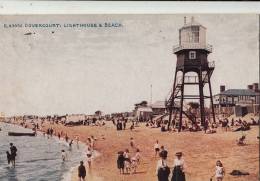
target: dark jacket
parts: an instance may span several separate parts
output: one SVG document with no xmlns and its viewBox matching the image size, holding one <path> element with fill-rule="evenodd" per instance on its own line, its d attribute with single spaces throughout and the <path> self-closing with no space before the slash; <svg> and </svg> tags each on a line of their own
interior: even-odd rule
<svg viewBox="0 0 260 181">
<path fill-rule="evenodd" d="M 85 177 L 86 175 L 86 170 L 84 165 L 80 165 L 78 168 L 78 176 L 81 177 Z"/>
</svg>

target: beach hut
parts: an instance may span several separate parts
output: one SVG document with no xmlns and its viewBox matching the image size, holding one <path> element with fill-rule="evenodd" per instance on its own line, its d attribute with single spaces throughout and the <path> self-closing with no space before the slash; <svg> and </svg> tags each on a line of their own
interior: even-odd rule
<svg viewBox="0 0 260 181">
<path fill-rule="evenodd" d="M 141 122 L 150 120 L 152 118 L 153 112 L 151 107 L 138 107 L 136 113 L 137 120 Z"/>
<path fill-rule="evenodd" d="M 153 111 L 153 115 L 162 115 L 166 113 L 166 110 L 165 101 L 157 101 L 151 105 L 152 111 Z"/>
</svg>

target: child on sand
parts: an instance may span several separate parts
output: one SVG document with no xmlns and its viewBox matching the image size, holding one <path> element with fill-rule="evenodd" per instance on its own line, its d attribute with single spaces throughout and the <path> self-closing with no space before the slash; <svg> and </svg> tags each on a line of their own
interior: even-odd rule
<svg viewBox="0 0 260 181">
<path fill-rule="evenodd" d="M 132 174 L 136 173 L 136 171 L 138 163 L 136 157 L 132 157 L 131 160 L 131 168 L 130 169 Z"/>
<path fill-rule="evenodd" d="M 156 158 L 157 154 L 159 154 L 160 148 L 158 140 L 157 139 L 155 145 L 154 143 L 155 156 Z"/>
<path fill-rule="evenodd" d="M 140 150 L 138 149 L 136 149 L 136 153 L 134 157 L 136 160 L 138 165 L 140 162 L 141 157 Z"/>
<path fill-rule="evenodd" d="M 80 166 L 78 168 L 78 173 L 79 181 L 85 181 L 86 174 L 86 170 L 84 165 L 82 160 L 81 162 L 80 160 Z"/>
<path fill-rule="evenodd" d="M 129 150 L 127 148 L 124 153 L 124 167 L 126 171 L 126 173 L 129 173 L 130 171 L 130 166 L 131 162 L 129 154 Z"/>
<path fill-rule="evenodd" d="M 130 140 L 130 144 L 131 148 L 134 148 L 135 147 L 135 143 L 133 138 L 131 136 Z"/>
<path fill-rule="evenodd" d="M 225 172 L 223 165 L 219 159 L 216 163 L 215 173 L 216 181 L 222 181 L 224 176 Z"/>
<path fill-rule="evenodd" d="M 238 139 L 237 144 L 237 145 L 241 146 L 245 145 L 245 141 L 244 143 L 246 136 L 244 135 Z"/>
<path fill-rule="evenodd" d="M 118 169 L 120 170 L 120 174 L 124 174 L 124 163 L 125 159 L 123 153 L 124 152 L 118 152 L 117 165 Z"/>
</svg>

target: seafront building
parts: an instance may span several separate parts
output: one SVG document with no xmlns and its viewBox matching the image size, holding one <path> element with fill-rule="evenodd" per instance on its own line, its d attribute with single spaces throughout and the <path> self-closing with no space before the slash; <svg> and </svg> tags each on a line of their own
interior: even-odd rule
<svg viewBox="0 0 260 181">
<path fill-rule="evenodd" d="M 237 116 L 243 116 L 249 113 L 257 114 L 259 111 L 260 95 L 260 91 L 258 87 L 258 83 L 255 83 L 247 86 L 247 89 L 231 89 L 225 90 L 225 86 L 223 85 L 220 86 L 220 93 L 214 95 L 214 107 L 216 111 L 217 114 L 230 115 L 234 114 Z"/>
</svg>

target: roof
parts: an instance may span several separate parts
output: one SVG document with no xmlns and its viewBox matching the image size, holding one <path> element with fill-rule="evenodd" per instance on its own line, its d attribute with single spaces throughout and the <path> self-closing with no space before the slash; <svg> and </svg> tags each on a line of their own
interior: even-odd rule
<svg viewBox="0 0 260 181">
<path fill-rule="evenodd" d="M 140 107 L 136 110 L 139 112 L 153 112 L 151 107 Z"/>
<path fill-rule="evenodd" d="M 157 101 L 150 106 L 153 108 L 165 108 L 165 101 Z"/>
<path fill-rule="evenodd" d="M 227 90 L 222 92 L 217 95 L 225 95 L 232 96 L 230 95 L 237 96 L 256 96 L 258 95 L 259 97 L 260 93 L 254 92 L 253 90 L 247 89 L 229 89 Z"/>
</svg>

